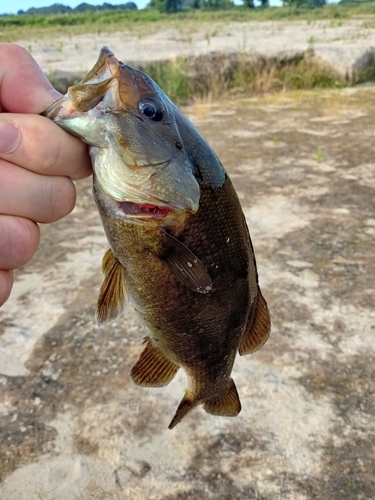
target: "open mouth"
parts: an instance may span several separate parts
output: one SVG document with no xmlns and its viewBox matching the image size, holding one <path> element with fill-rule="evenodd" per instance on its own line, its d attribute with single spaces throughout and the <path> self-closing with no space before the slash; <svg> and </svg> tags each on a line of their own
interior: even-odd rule
<svg viewBox="0 0 375 500">
<path fill-rule="evenodd" d="M 124 213 L 129 216 L 147 217 L 154 218 L 164 218 L 173 213 L 174 213 L 174 210 L 168 207 L 163 206 L 159 206 L 151 204 L 139 204 L 132 202 L 118 202 L 119 206 Z"/>
</svg>

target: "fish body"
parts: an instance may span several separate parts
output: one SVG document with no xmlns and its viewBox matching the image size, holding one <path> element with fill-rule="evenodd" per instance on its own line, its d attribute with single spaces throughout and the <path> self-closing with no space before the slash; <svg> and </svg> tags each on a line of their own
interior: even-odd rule
<svg viewBox="0 0 375 500">
<path fill-rule="evenodd" d="M 173 428 L 194 407 L 202 403 L 206 412 L 217 415 L 236 416 L 242 408 L 231 374 L 237 352 L 245 354 L 255 351 L 267 341 L 270 329 L 270 319 L 266 303 L 260 291 L 254 253 L 246 223 L 237 195 L 227 174 L 211 148 L 193 125 L 172 103 L 148 76 L 118 61 L 108 49 L 103 48 L 97 63 L 81 83 L 69 89 L 68 94 L 43 113 L 69 132 L 79 136 L 89 144 L 94 170 L 94 195 L 110 247 L 103 259 L 104 281 L 99 294 L 97 313 L 98 324 L 103 324 L 122 314 L 128 296 L 140 318 L 151 332 L 144 342 L 145 347 L 130 374 L 137 385 L 160 387 L 168 384 L 181 367 L 185 372 L 188 380 L 188 388 L 169 427 Z"/>
</svg>

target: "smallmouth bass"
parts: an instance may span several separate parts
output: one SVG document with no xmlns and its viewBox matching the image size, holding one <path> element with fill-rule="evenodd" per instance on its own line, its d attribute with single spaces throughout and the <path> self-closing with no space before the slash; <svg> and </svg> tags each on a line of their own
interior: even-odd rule
<svg viewBox="0 0 375 500">
<path fill-rule="evenodd" d="M 93 192 L 110 247 L 104 256 L 102 266 L 104 277 L 97 304 L 97 321 L 100 326 L 121 315 L 129 298 L 142 322 L 151 331 L 144 341 L 145 347 L 131 373 L 132 380 L 140 386 L 158 387 L 167 386 L 181 367 L 187 375 L 188 387 L 169 426 L 173 428 L 197 405 L 202 404 L 205 411 L 213 415 L 236 416 L 242 408 L 231 373 L 237 352 L 243 355 L 256 351 L 267 341 L 270 331 L 270 318 L 266 302 L 260 291 L 254 252 L 245 219 L 237 195 L 225 170 L 209 145 L 194 126 L 147 75 L 118 61 L 110 50 L 104 47 L 95 66 L 80 83 L 68 89 L 68 93 L 42 113 L 88 144 L 94 170 Z"/>
</svg>

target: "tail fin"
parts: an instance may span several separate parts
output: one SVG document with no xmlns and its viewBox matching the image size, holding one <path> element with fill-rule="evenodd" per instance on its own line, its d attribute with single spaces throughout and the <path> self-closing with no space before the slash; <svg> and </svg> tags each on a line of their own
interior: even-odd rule
<svg viewBox="0 0 375 500">
<path fill-rule="evenodd" d="M 227 392 L 222 395 L 218 397 L 215 397 L 206 401 L 203 406 L 206 412 L 214 415 L 225 416 L 237 416 L 241 410 L 241 405 L 236 387 L 234 382 L 231 378 L 230 386 Z"/>
<path fill-rule="evenodd" d="M 198 404 L 193 395 L 188 390 L 185 395 L 181 401 L 171 422 L 167 428 L 172 429 Z"/>
</svg>

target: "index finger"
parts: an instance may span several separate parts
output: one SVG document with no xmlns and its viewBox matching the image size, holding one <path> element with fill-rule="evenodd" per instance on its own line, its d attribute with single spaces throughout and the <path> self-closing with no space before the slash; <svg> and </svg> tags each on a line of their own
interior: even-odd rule
<svg viewBox="0 0 375 500">
<path fill-rule="evenodd" d="M 14 127 L 16 134 L 18 130 L 19 137 L 15 142 L 15 148 L 10 147 L 6 152 L 0 151 L 0 158 L 31 171 L 44 175 L 57 175 L 69 177 L 74 180 L 82 179 L 92 174 L 92 168 L 86 145 L 79 139 L 70 135 L 50 120 L 42 116 L 31 114 L 20 114 L 6 113 L 0 115 L 0 144 L 6 136 L 9 125 Z"/>
</svg>

